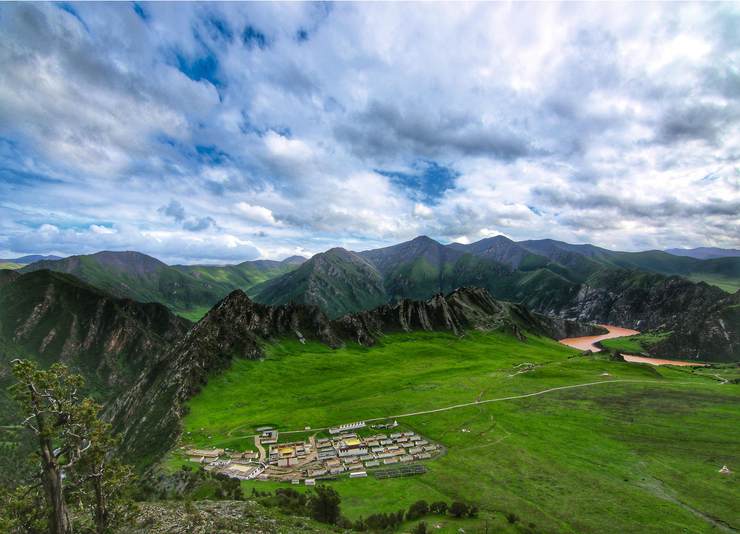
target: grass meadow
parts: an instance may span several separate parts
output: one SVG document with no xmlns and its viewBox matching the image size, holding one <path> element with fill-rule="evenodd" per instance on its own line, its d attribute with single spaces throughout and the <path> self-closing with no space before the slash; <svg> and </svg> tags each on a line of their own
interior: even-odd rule
<svg viewBox="0 0 740 534">
<path fill-rule="evenodd" d="M 721 376 L 736 377 L 736 366 L 720 366 L 699 370 L 615 362 L 598 355 L 588 357 L 550 340 L 530 336 L 524 343 L 502 332 L 473 333 L 460 338 L 440 333 L 392 334 L 370 349 L 353 345 L 335 351 L 317 343 L 280 342 L 270 345 L 263 361 L 235 361 L 231 369 L 215 377 L 190 403 L 181 444 L 252 449 L 255 428 L 268 423 L 284 430 L 324 427 L 342 423 L 540 391 L 555 387 L 605 381 L 594 386 L 561 390 L 526 398 L 479 404 L 449 411 L 400 418 L 398 422 L 447 447 L 445 456 L 425 463 L 428 473 L 404 479 L 342 479 L 332 482 L 342 497 L 342 512 L 351 519 L 406 508 L 417 499 L 470 502 L 480 506 L 479 518 L 458 521 L 429 515 L 425 520 L 439 532 L 533 531 L 540 532 L 716 532 L 740 527 L 740 486 L 735 475 L 718 474 L 723 465 L 740 472 L 740 389 L 737 384 L 720 383 Z M 252 481 L 243 483 L 245 491 L 274 489 L 278 483 Z M 183 461 L 175 452 L 167 461 L 172 468 Z M 516 514 L 520 520 L 511 525 L 505 514 Z M 302 435 L 282 436 L 291 441 Z"/>
</svg>

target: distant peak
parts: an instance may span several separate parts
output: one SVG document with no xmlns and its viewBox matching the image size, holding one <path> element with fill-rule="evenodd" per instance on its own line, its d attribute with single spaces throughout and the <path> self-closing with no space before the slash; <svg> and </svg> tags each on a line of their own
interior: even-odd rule
<svg viewBox="0 0 740 534">
<path fill-rule="evenodd" d="M 282 260 L 281 263 L 288 264 L 301 264 L 308 260 L 304 257 L 299 255 L 293 255 Z"/>
<path fill-rule="evenodd" d="M 420 235 L 411 240 L 411 242 L 430 242 L 437 243 L 437 241 L 425 235 Z"/>
</svg>

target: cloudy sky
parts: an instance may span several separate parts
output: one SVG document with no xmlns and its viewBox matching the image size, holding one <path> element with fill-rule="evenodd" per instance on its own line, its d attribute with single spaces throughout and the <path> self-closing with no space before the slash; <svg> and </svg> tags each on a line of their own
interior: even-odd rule
<svg viewBox="0 0 740 534">
<path fill-rule="evenodd" d="M 516 239 L 548 237 L 626 250 L 706 245 L 740 247 L 740 7 L 736 4 L 390 4 L 135 4 L 5 4 L 0 5 L 0 258 L 29 253 L 77 254 L 106 249 L 143 251 L 170 262 L 224 262 L 312 253 L 338 245 L 359 251 L 425 234 L 441 240 L 470 242 L 499 233 Z"/>
</svg>

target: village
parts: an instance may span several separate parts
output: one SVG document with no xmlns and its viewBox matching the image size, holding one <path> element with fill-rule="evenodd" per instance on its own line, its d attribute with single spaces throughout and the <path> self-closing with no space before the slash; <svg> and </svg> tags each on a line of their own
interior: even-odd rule
<svg viewBox="0 0 740 534">
<path fill-rule="evenodd" d="M 443 451 L 441 446 L 410 430 L 404 431 L 397 430 L 398 422 L 370 427 L 361 421 L 330 428 L 328 437 L 318 437 L 314 434 L 304 441 L 279 442 L 279 430 L 272 428 L 260 428 L 254 439 L 256 451 L 235 452 L 224 449 L 187 449 L 186 454 L 191 461 L 203 464 L 206 470 L 219 473 L 233 478 L 290 482 L 296 484 L 315 485 L 317 480 L 333 479 L 344 476 L 351 478 L 366 478 L 369 471 L 383 478 L 421 473 L 426 470 L 418 463 L 438 457 Z"/>
</svg>

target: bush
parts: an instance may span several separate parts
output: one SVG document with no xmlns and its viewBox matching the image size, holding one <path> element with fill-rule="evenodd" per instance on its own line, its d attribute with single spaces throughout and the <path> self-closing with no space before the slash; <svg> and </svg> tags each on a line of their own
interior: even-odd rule
<svg viewBox="0 0 740 534">
<path fill-rule="evenodd" d="M 449 509 L 449 513 L 456 518 L 460 518 L 468 514 L 468 510 L 469 510 L 468 506 L 464 503 L 458 501 L 454 501 L 451 505 Z"/>
<path fill-rule="evenodd" d="M 422 517 L 429 513 L 429 507 L 428 503 L 424 500 L 419 500 L 411 505 L 406 515 L 406 520 L 414 520 Z"/>
<path fill-rule="evenodd" d="M 412 534 L 427 534 L 428 532 L 427 524 L 423 521 L 418 523 L 412 532 L 414 533 Z"/>
<path fill-rule="evenodd" d="M 518 522 L 520 517 L 516 514 L 511 512 L 506 514 L 506 518 L 507 520 L 510 524 L 514 524 Z"/>
</svg>

